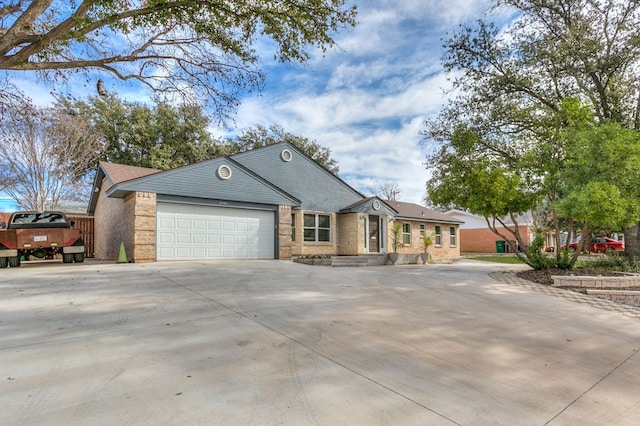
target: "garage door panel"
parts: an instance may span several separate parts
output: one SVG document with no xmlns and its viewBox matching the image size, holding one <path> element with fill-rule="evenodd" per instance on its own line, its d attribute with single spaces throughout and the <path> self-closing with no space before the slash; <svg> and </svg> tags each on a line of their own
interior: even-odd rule
<svg viewBox="0 0 640 426">
<path fill-rule="evenodd" d="M 267 258 L 274 259 L 275 233 L 274 228 L 275 216 L 273 212 L 265 211 L 202 206 L 192 206 L 159 202 L 157 209 L 157 246 L 158 260 L 170 260 L 240 258 L 256 259 Z"/>
<path fill-rule="evenodd" d="M 176 260 L 177 259 L 182 260 L 190 259 L 191 257 L 191 248 L 189 247 L 177 247 L 175 251 Z"/>
<path fill-rule="evenodd" d="M 177 229 L 181 229 L 190 230 L 191 228 L 191 221 L 187 218 L 177 218 L 177 222 L 176 227 Z"/>
<path fill-rule="evenodd" d="M 157 237 L 159 243 L 163 243 L 172 244 L 175 242 L 175 234 L 166 232 L 158 232 Z"/>
<path fill-rule="evenodd" d="M 179 233 L 180 234 L 176 234 L 176 243 L 179 244 L 191 244 L 191 234 Z"/>
</svg>

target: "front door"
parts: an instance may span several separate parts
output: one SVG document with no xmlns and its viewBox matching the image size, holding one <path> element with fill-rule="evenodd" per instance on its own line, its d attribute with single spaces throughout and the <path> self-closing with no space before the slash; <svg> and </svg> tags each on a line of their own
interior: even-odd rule
<svg viewBox="0 0 640 426">
<path fill-rule="evenodd" d="M 379 232 L 379 216 L 375 216 L 369 215 L 369 253 L 376 253 L 380 251 Z"/>
</svg>

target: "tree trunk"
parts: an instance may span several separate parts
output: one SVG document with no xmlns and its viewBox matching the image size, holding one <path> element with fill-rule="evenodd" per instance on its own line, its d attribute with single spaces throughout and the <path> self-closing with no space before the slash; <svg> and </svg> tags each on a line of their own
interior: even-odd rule
<svg viewBox="0 0 640 426">
<path fill-rule="evenodd" d="M 624 235 L 625 253 L 628 257 L 635 258 L 640 258 L 640 223 L 636 223 L 632 226 L 624 229 Z"/>
</svg>

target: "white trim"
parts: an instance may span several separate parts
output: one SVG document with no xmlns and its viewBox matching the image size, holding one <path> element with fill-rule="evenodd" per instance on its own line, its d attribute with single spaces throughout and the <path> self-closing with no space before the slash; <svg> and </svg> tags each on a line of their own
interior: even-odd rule
<svg viewBox="0 0 640 426">
<path fill-rule="evenodd" d="M 226 180 L 230 179 L 232 175 L 232 171 L 230 167 L 228 165 L 224 164 L 218 167 L 217 171 L 218 177 L 224 180 Z"/>
<path fill-rule="evenodd" d="M 293 156 L 292 152 L 288 149 L 283 149 L 280 156 L 283 161 L 288 162 L 292 160 Z"/>
</svg>

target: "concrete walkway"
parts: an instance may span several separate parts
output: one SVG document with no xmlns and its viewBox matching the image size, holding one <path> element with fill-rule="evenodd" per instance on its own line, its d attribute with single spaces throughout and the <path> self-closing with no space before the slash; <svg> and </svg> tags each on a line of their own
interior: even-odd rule
<svg viewBox="0 0 640 426">
<path fill-rule="evenodd" d="M 36 264 L 0 271 L 0 425 L 548 425 L 636 425 L 640 416 L 640 310 L 518 280 L 511 272 L 519 267 L 467 260 L 450 265 L 424 265 L 345 268 L 310 266 L 281 261 L 213 261 L 142 264 Z"/>
</svg>

